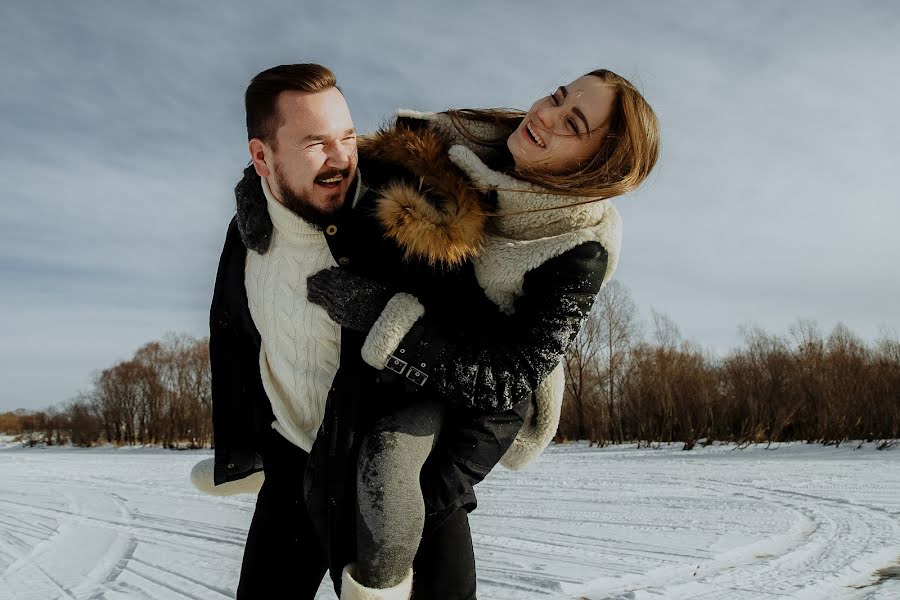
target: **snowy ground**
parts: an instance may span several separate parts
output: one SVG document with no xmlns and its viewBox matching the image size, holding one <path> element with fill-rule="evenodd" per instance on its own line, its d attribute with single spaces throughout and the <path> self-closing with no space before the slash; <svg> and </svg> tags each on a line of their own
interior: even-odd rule
<svg viewBox="0 0 900 600">
<path fill-rule="evenodd" d="M 777 449 L 714 447 L 687 452 L 676 450 L 597 449 L 579 445 L 553 447 L 525 473 L 496 472 L 480 488 L 480 508 L 471 516 L 478 566 L 479 597 L 487 600 L 536 598 L 758 600 L 790 598 L 816 600 L 861 598 L 883 600 L 900 599 L 900 448 L 879 452 L 868 446 L 858 450 L 796 444 Z M 9 449 L 0 449 L 0 599 L 219 599 L 233 597 L 244 539 L 254 504 L 254 497 L 210 498 L 195 493 L 186 478 L 192 464 L 209 453 L 150 450 Z M 335 598 L 324 584 L 317 598 Z"/>
</svg>

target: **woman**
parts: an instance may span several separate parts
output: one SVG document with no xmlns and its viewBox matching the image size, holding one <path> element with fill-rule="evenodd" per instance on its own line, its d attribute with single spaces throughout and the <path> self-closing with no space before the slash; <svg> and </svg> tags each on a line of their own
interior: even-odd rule
<svg viewBox="0 0 900 600">
<path fill-rule="evenodd" d="M 355 563 L 343 570 L 341 598 L 407 598 L 412 584 L 412 564 L 426 521 L 429 499 L 419 487 L 421 467 L 431 458 L 439 437 L 453 464 L 474 484 L 501 458 L 511 468 L 522 468 L 550 442 L 558 422 L 563 386 L 560 360 L 590 309 L 596 294 L 615 269 L 620 241 L 620 220 L 608 199 L 636 189 L 652 170 L 658 154 L 658 124 L 651 108 L 630 83 L 614 73 L 598 69 L 534 102 L 528 113 L 462 110 L 438 114 L 403 113 L 397 124 L 360 143 L 360 161 L 368 185 L 378 191 L 375 213 L 387 236 L 395 241 L 411 264 L 428 265 L 438 281 L 417 286 L 425 298 L 398 290 L 417 292 L 408 272 L 386 285 L 337 268 L 317 273 L 307 282 L 310 300 L 323 306 L 338 324 L 366 335 L 361 354 L 366 363 L 417 392 L 415 398 L 366 413 L 377 416 L 359 447 L 355 489 L 357 507 Z M 459 277 L 442 278 L 455 267 L 462 272 L 468 267 L 493 309 L 458 302 Z M 312 463 L 337 436 L 326 418 L 313 450 Z M 307 490 L 313 496 L 324 487 L 307 480 Z M 496 435 L 496 419 L 505 427 L 505 435 Z M 464 434 L 488 431 L 494 438 Z M 489 460 L 479 453 L 487 444 Z"/>
</svg>

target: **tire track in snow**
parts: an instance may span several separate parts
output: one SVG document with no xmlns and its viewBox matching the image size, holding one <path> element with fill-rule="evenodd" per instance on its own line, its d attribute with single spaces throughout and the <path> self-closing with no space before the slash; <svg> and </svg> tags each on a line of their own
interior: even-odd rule
<svg viewBox="0 0 900 600">
<path fill-rule="evenodd" d="M 114 537 L 108 538 L 109 544 L 105 552 L 94 560 L 95 565 L 84 575 L 82 583 L 72 590 L 80 597 L 102 598 L 103 594 L 127 566 L 128 562 L 132 557 L 137 546 L 137 542 L 130 530 L 113 529 L 103 526 L 104 532 L 109 531 Z M 133 523 L 133 515 L 127 504 L 126 500 L 117 494 L 110 492 L 106 494 L 92 486 L 88 489 L 90 494 L 95 496 L 99 494 L 112 501 L 113 506 L 122 522 Z M 98 529 L 92 525 L 89 529 Z M 108 508 L 100 513 L 107 513 Z M 82 510 L 80 517 L 85 517 Z M 96 505 L 91 507 L 96 510 Z"/>
<path fill-rule="evenodd" d="M 576 584 L 590 598 L 732 600 L 836 600 L 840 599 L 893 600 L 900 581 L 891 580 L 861 590 L 844 583 L 873 584 L 868 576 L 881 554 L 897 547 L 900 482 L 897 454 L 794 448 L 784 452 L 701 450 L 693 454 L 670 450 L 601 450 L 556 445 L 525 474 L 498 471 L 479 487 L 480 508 L 472 517 L 478 572 L 479 597 L 514 600 L 564 597 Z M 100 588 L 75 594 L 79 600 L 191 599 L 219 600 L 236 586 L 245 532 L 253 506 L 253 497 L 237 500 L 202 497 L 192 492 L 185 475 L 197 454 L 51 451 L 0 453 L 0 500 L 17 501 L 0 505 L 0 600 L 8 583 L 23 584 L 3 571 L 4 552 L 27 553 L 56 529 L 75 525 L 131 534 L 132 540 Z M 92 512 L 92 493 L 107 494 L 115 492 L 131 512 L 130 523 L 112 501 Z M 78 510 L 54 496 L 54 490 L 69 490 L 80 505 Z M 32 599 L 67 598 L 44 580 L 46 594 Z M 65 586 L 64 561 L 48 573 Z M 334 599 L 325 582 L 320 597 Z"/>
<path fill-rule="evenodd" d="M 135 558 L 132 562 L 136 565 L 142 565 L 148 568 L 173 577 L 177 580 L 185 581 L 190 584 L 212 592 L 220 596 L 227 598 L 231 598 L 233 594 L 230 590 L 210 585 L 198 579 L 189 576 L 185 574 L 145 560 Z M 140 574 L 139 570 L 135 568 L 130 568 L 131 571 Z"/>
<path fill-rule="evenodd" d="M 900 524 L 884 510 L 840 499 L 819 496 L 791 490 L 774 489 L 755 485 L 739 487 L 753 487 L 753 492 L 735 490 L 734 494 L 781 503 L 803 513 L 818 525 L 804 545 L 785 555 L 776 557 L 743 570 L 734 577 L 735 584 L 743 588 L 768 590 L 768 593 L 780 593 L 804 600 L 859 598 L 866 595 L 854 587 L 871 579 L 875 570 L 900 557 Z M 737 486 L 729 482 L 716 482 L 717 485 Z"/>
<path fill-rule="evenodd" d="M 606 600 L 656 598 L 671 600 L 774 600 L 784 598 L 795 600 L 834 600 L 864 598 L 869 592 L 852 587 L 872 580 L 872 572 L 900 555 L 896 540 L 900 539 L 900 526 L 889 511 L 837 499 L 743 483 L 706 478 L 692 480 L 695 485 L 712 493 L 720 493 L 727 488 L 727 495 L 779 506 L 800 516 L 786 536 L 775 536 L 722 554 L 690 568 L 657 569 L 640 576 L 593 581 L 582 588 L 591 590 L 582 597 Z"/>
<path fill-rule="evenodd" d="M 15 560 L 5 569 L 0 581 L 5 583 L 5 589 L 10 593 L 9 597 L 18 600 L 45 600 L 53 598 L 76 600 L 67 587 L 63 584 L 38 562 L 38 558 L 43 550 L 54 547 L 56 539 L 61 535 L 60 526 L 48 530 L 49 535 L 39 541 L 36 545 L 14 551 L 10 553 Z"/>
<path fill-rule="evenodd" d="M 692 564 L 710 560 L 716 553 L 708 548 L 708 539 L 719 537 L 722 525 L 719 520 L 695 520 L 701 533 L 685 540 L 686 518 L 693 514 L 708 515 L 713 507 L 721 514 L 724 504 L 728 511 L 736 512 L 737 501 L 718 494 L 714 499 L 689 496 L 683 480 L 666 473 L 642 474 L 640 485 L 616 485 L 623 473 L 596 474 L 596 467 L 589 465 L 590 478 L 561 481 L 560 471 L 575 472 L 571 464 L 532 473 L 527 477 L 502 471 L 480 488 L 481 508 L 471 516 L 476 549 L 479 584 L 487 589 L 486 597 L 517 599 L 525 597 L 564 597 L 565 591 L 581 584 L 594 572 L 610 573 L 616 587 L 642 573 Z M 532 592 L 527 595 L 520 592 L 524 581 Z M 492 497 L 504 497 L 504 502 L 494 503 Z"/>
<path fill-rule="evenodd" d="M 215 537 L 212 533 L 206 534 L 187 533 L 159 526 L 140 524 L 145 518 L 139 517 L 133 522 L 124 522 L 120 520 L 79 514 L 66 510 L 32 506 L 24 503 L 14 502 L 0 498 L 0 503 L 13 504 L 29 509 L 35 514 L 44 515 L 62 515 L 87 524 L 93 524 L 115 529 L 120 529 L 124 531 L 137 531 L 151 534 L 147 537 L 153 538 L 153 534 L 164 534 L 179 538 L 188 538 L 202 541 L 207 543 L 211 542 L 241 547 L 247 541 L 243 538 L 230 540 L 219 537 Z M 212 528 L 213 533 L 219 529 Z"/>
<path fill-rule="evenodd" d="M 0 498 L 0 502 L 18 511 L 13 518 L 16 522 L 25 523 L 34 516 L 56 520 L 57 527 L 43 532 L 49 534 L 27 551 L 15 553 L 15 562 L 3 573 L 16 600 L 46 600 L 53 598 L 72 600 L 87 598 L 100 600 L 109 592 L 122 591 L 118 578 L 127 572 L 191 599 L 206 600 L 212 594 L 217 599 L 231 596 L 229 592 L 178 572 L 135 558 L 134 554 L 140 541 L 155 543 L 162 541 L 160 536 L 173 538 L 173 547 L 184 549 L 184 538 L 200 538 L 204 543 L 202 550 L 209 551 L 209 541 L 223 542 L 220 538 L 183 532 L 184 528 L 201 525 L 181 519 L 158 517 L 159 523 L 168 523 L 169 527 L 140 524 L 138 517 L 128 508 L 127 500 L 118 494 L 84 485 L 75 488 L 68 483 L 63 494 L 51 489 L 45 491 L 64 496 L 67 501 L 65 508 L 41 506 Z M 103 552 L 83 554 L 77 552 L 57 557 L 51 556 L 67 550 L 78 549 L 85 539 L 96 539 L 102 537 Z M 56 579 L 43 564 L 65 564 L 67 574 L 78 573 L 70 584 Z M 184 594 L 184 586 L 202 589 L 199 595 Z M 179 583 L 166 583 L 167 578 Z"/>
</svg>

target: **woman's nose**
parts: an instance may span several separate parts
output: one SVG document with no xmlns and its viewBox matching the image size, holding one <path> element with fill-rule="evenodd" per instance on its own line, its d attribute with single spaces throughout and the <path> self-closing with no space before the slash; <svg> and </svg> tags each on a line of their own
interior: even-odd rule
<svg viewBox="0 0 900 600">
<path fill-rule="evenodd" d="M 552 130 L 557 118 L 558 112 L 561 108 L 548 104 L 546 104 L 537 110 L 536 115 L 542 127 L 548 130 Z"/>
</svg>

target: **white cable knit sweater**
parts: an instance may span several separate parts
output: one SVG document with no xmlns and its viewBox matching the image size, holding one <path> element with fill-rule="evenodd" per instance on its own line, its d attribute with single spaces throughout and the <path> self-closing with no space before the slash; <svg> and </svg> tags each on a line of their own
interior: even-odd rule
<svg viewBox="0 0 900 600">
<path fill-rule="evenodd" d="M 276 419 L 272 426 L 289 441 L 306 451 L 310 451 L 323 417 L 327 395 L 338 367 L 340 355 L 340 327 L 330 319 L 324 309 L 307 301 L 306 278 L 322 269 L 336 265 L 323 233 L 293 213 L 273 198 L 266 181 L 263 177 L 262 184 L 273 226 L 272 238 L 266 254 L 248 251 L 245 269 L 245 283 L 251 315 L 262 339 L 259 361 L 262 381 Z"/>
</svg>

